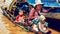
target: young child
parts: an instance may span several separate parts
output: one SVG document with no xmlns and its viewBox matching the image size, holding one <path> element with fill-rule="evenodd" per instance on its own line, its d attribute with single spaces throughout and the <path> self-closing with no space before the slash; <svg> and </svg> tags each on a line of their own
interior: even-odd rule
<svg viewBox="0 0 60 34">
<path fill-rule="evenodd" d="M 24 24 L 24 17 L 25 17 L 22 10 L 19 10 L 19 15 L 16 16 L 16 18 L 15 22 L 21 24 L 21 25 Z"/>
<path fill-rule="evenodd" d="M 45 22 L 45 18 L 46 19 L 42 14 L 41 16 L 39 16 L 33 20 L 32 21 L 33 23 L 32 30 L 37 34 L 41 31 L 41 34 L 42 32 L 47 33 L 47 28 L 46 28 L 48 25 L 49 24 Z"/>
<path fill-rule="evenodd" d="M 33 25 L 32 26 L 32 30 L 37 34 L 38 34 L 39 30 L 38 24 L 39 26 L 40 24 L 39 25 L 40 21 L 41 20 L 45 19 L 45 16 L 44 18 L 42 17 L 41 16 L 43 15 L 39 16 L 38 16 L 34 19 L 32 21 Z"/>
<path fill-rule="evenodd" d="M 41 34 L 50 34 L 52 32 L 50 31 L 49 31 L 47 27 L 48 27 L 48 23 L 46 22 L 45 21 L 46 18 L 42 15 L 40 17 L 40 23 L 39 21 L 38 26 L 39 30 L 43 33 Z"/>
</svg>

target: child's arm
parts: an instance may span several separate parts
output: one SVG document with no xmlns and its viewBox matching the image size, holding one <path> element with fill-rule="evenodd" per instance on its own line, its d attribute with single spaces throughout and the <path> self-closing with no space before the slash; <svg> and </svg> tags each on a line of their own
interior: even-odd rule
<svg viewBox="0 0 60 34">
<path fill-rule="evenodd" d="M 42 25 L 39 21 L 38 25 L 38 29 L 39 27 L 40 31 L 43 31 L 42 26 Z"/>
<path fill-rule="evenodd" d="M 22 20 L 23 24 L 25 20 L 24 21 L 25 16 L 23 16 Z"/>
</svg>

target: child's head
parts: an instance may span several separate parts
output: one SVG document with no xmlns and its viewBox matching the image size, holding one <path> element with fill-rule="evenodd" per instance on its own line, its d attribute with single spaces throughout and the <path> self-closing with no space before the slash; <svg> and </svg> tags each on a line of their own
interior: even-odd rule
<svg viewBox="0 0 60 34">
<path fill-rule="evenodd" d="M 46 16 L 41 15 L 40 18 L 40 22 L 43 23 L 44 23 L 46 18 L 44 17 Z"/>
<path fill-rule="evenodd" d="M 19 15 L 23 15 L 23 11 L 21 10 L 19 10 Z"/>
</svg>

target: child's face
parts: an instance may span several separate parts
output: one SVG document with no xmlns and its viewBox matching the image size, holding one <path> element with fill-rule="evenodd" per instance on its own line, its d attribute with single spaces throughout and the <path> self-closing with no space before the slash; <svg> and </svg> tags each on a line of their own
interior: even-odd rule
<svg viewBox="0 0 60 34">
<path fill-rule="evenodd" d="M 20 13 L 19 11 L 19 15 L 23 15 L 23 14 L 22 10 Z"/>
</svg>

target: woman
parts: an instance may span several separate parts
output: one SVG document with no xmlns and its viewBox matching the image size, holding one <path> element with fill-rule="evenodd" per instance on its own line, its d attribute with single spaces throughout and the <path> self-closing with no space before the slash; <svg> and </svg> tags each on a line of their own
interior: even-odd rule
<svg viewBox="0 0 60 34">
<path fill-rule="evenodd" d="M 30 13 L 29 11 L 28 23 L 30 25 L 33 23 L 30 21 L 34 19 L 38 16 L 40 16 L 40 12 L 42 11 L 42 3 L 37 3 L 35 7 L 36 8 L 31 8 Z"/>
<path fill-rule="evenodd" d="M 38 29 L 36 26 L 37 26 L 39 20 L 38 16 L 40 16 L 40 12 L 42 11 L 42 3 L 40 4 L 41 3 L 37 3 L 35 7 L 33 9 L 32 7 L 29 13 L 28 21 L 28 25 L 32 27 L 32 31 L 36 33 L 37 34 L 39 30 Z M 36 18 L 37 18 L 37 19 L 36 20 Z M 35 23 L 35 21 L 36 21 L 36 22 Z"/>
</svg>

